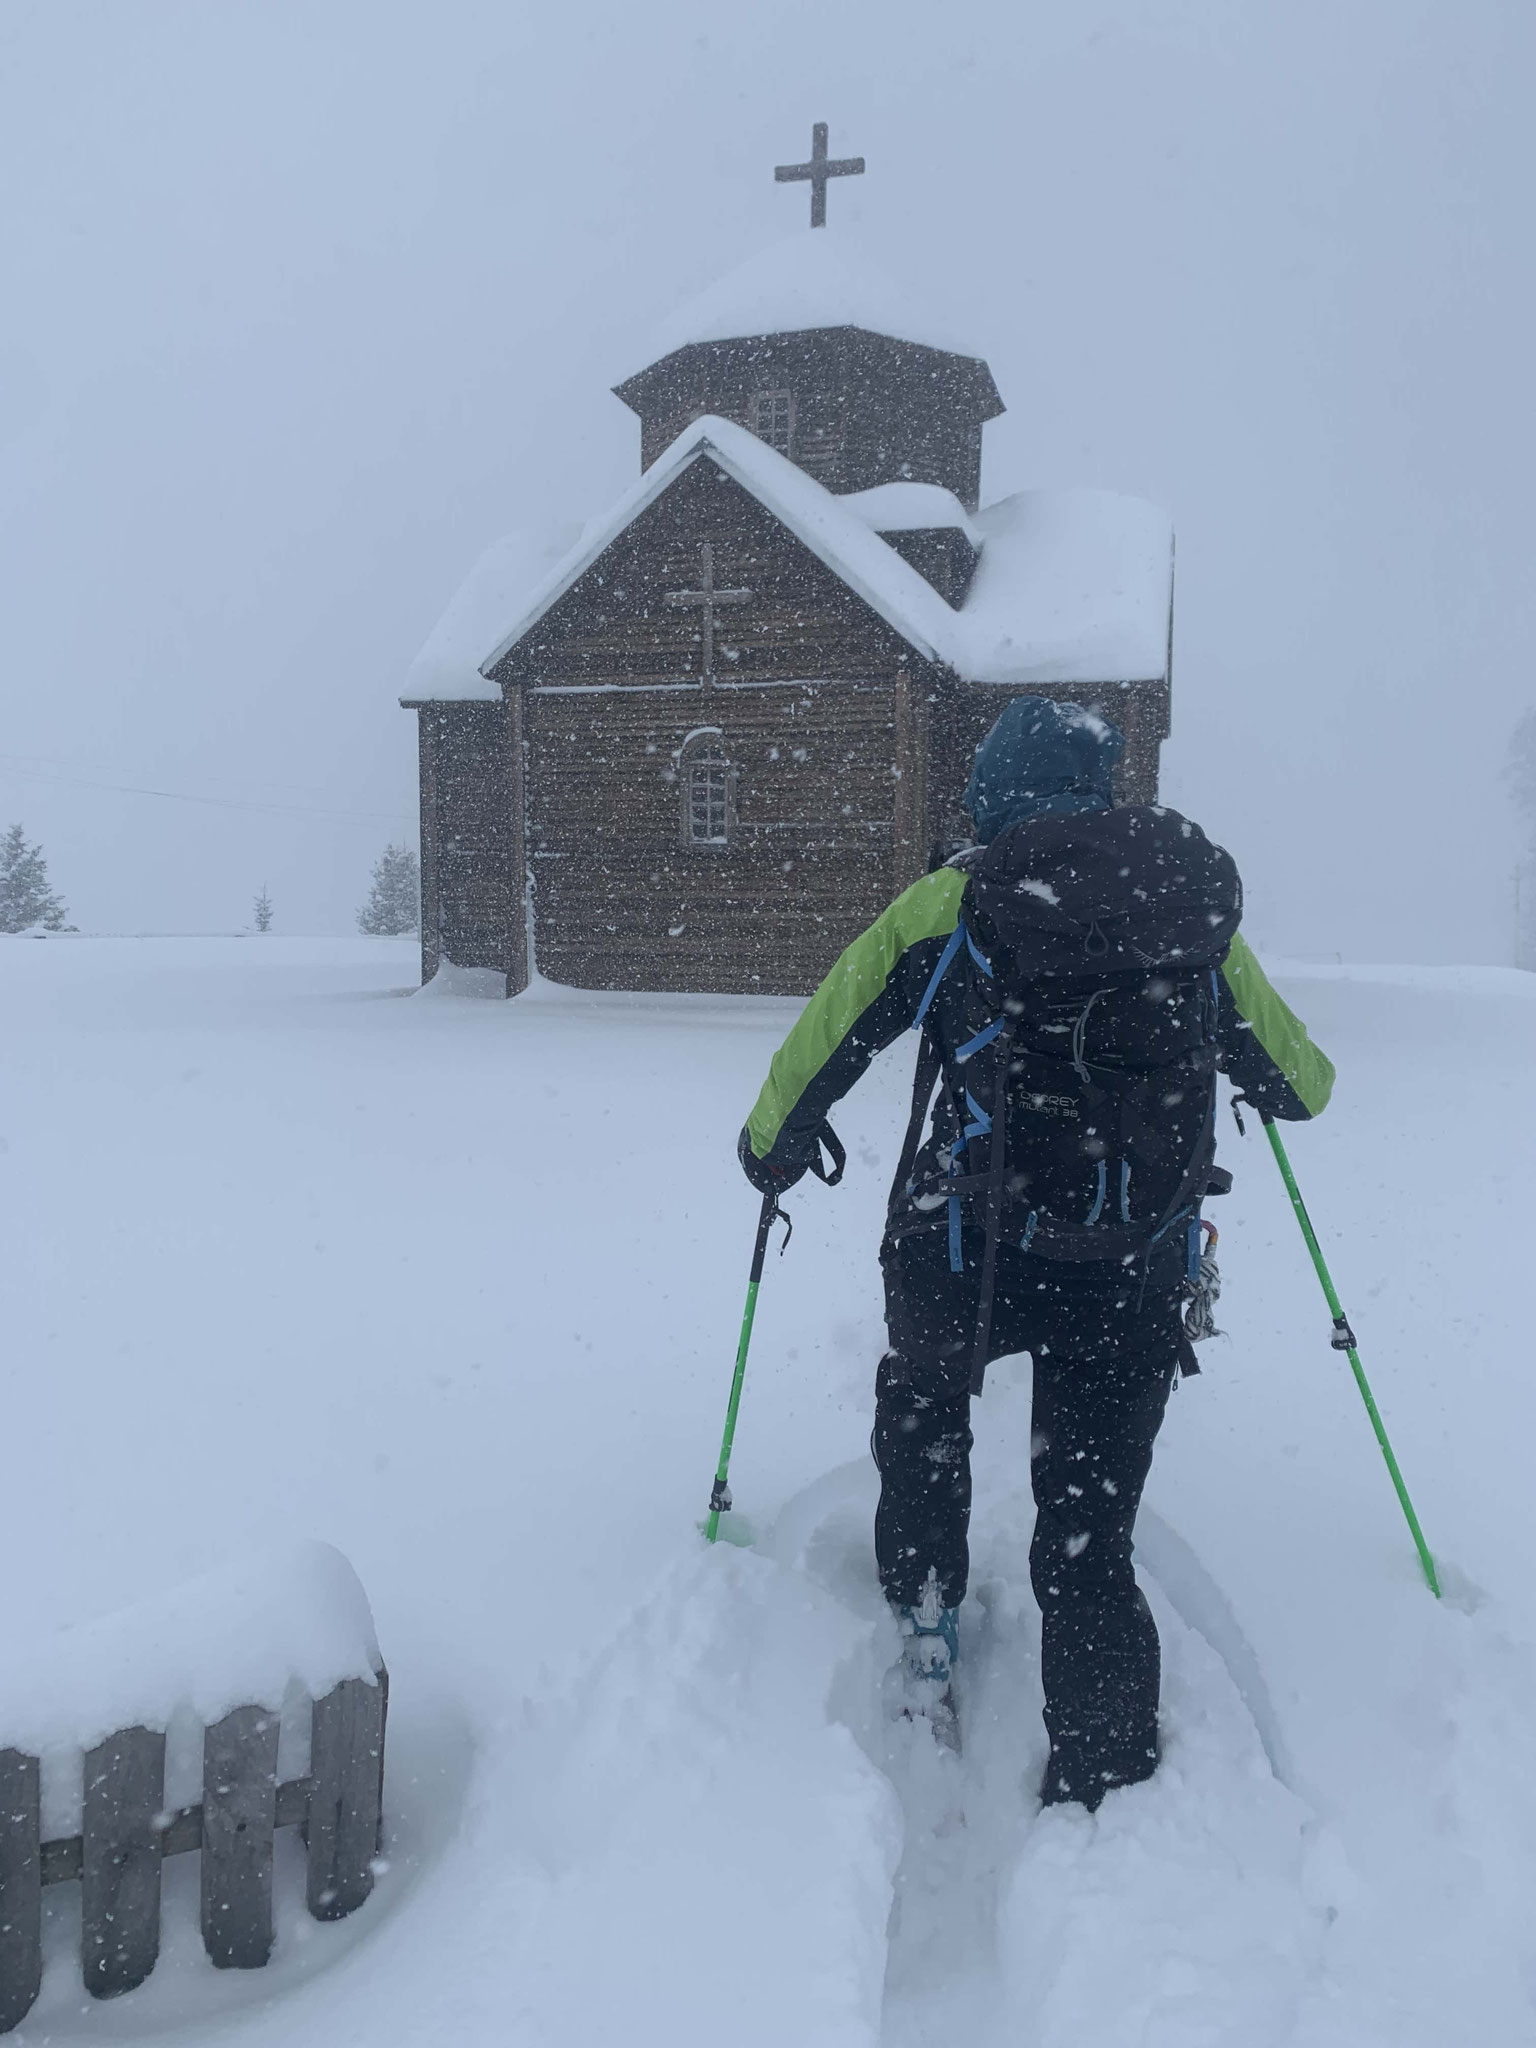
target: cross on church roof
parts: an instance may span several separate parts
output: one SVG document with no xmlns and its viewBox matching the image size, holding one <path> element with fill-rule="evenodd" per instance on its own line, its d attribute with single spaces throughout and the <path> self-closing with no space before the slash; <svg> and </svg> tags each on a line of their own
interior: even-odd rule
<svg viewBox="0 0 1536 2048">
<path fill-rule="evenodd" d="M 811 160 L 800 164 L 775 166 L 775 182 L 809 181 L 811 185 L 811 228 L 825 227 L 827 184 L 829 178 L 863 174 L 866 167 L 863 157 L 828 160 L 828 123 L 814 123 Z"/>
<path fill-rule="evenodd" d="M 712 545 L 707 541 L 700 544 L 700 589 L 666 592 L 665 603 L 673 607 L 699 607 L 701 611 L 701 680 L 707 684 L 713 679 L 714 656 L 715 608 L 723 604 L 747 603 L 753 593 L 748 588 L 720 589 L 715 585 Z"/>
</svg>

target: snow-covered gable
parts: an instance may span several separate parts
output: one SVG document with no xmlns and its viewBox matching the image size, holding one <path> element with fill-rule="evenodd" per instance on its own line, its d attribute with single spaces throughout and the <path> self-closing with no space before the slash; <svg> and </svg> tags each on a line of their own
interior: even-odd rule
<svg viewBox="0 0 1536 2048">
<path fill-rule="evenodd" d="M 547 574 L 563 549 L 546 534 L 524 529 L 507 534 L 487 549 L 470 571 L 409 667 L 401 700 L 405 705 L 446 701 L 497 701 L 502 692 L 480 672 L 482 662 L 526 597 Z"/>
<path fill-rule="evenodd" d="M 603 551 L 692 462 L 707 455 L 771 512 L 925 659 L 948 666 L 966 680 L 1002 684 L 1099 683 L 1157 680 L 1166 674 L 1172 586 L 1173 533 L 1167 514 L 1139 499 L 1099 491 L 1023 492 L 968 518 L 951 494 L 935 486 L 896 483 L 840 499 L 739 424 L 708 416 L 692 423 L 530 596 L 481 664 L 488 672 L 580 578 Z M 964 607 L 954 611 L 915 569 L 878 537 L 877 522 L 887 531 L 960 523 L 982 554 Z"/>
<path fill-rule="evenodd" d="M 808 546 L 839 578 L 928 660 L 944 659 L 937 649 L 949 608 L 927 582 L 818 482 L 746 429 L 727 420 L 705 415 L 691 424 L 601 519 L 592 523 L 579 544 L 540 585 L 481 665 L 488 673 L 574 585 L 604 551 L 691 464 L 706 455 Z"/>
<path fill-rule="evenodd" d="M 925 660 L 945 665 L 965 680 L 1006 685 L 1095 684 L 1159 680 L 1166 675 L 1172 594 L 1173 536 L 1168 514 L 1140 499 L 1093 490 L 1020 493 L 971 516 L 940 486 L 898 482 L 840 498 L 746 429 L 730 421 L 706 416 L 694 422 L 552 568 L 548 551 L 527 534 L 508 535 L 481 558 L 412 665 L 402 702 L 495 701 L 501 693 L 487 674 L 581 578 L 610 544 L 692 463 L 707 456 L 766 507 Z M 936 527 L 959 527 L 980 551 L 980 562 L 962 608 L 955 611 L 879 534 Z"/>
<path fill-rule="evenodd" d="M 631 375 L 694 343 L 852 326 L 971 358 L 980 355 L 972 341 L 935 316 L 932 286 L 904 290 L 864 257 L 850 233 L 829 229 L 810 234 L 801 233 L 765 248 L 717 280 L 658 324 L 626 366 Z"/>
</svg>

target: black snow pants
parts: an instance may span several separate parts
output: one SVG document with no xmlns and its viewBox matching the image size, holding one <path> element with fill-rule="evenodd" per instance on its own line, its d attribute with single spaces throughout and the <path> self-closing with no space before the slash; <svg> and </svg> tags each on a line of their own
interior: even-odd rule
<svg viewBox="0 0 1536 2048">
<path fill-rule="evenodd" d="M 1042 1614 L 1042 1673 L 1050 1756 L 1043 1796 L 1097 1807 L 1107 1788 L 1149 1777 L 1156 1767 L 1160 1658 L 1156 1628 L 1132 1570 L 1133 1527 L 1180 1352 L 1182 1258 L 1170 1248 L 1149 1270 L 1045 1261 L 1001 1246 L 989 1356 L 1029 1352 L 1033 1361 L 1031 1473 L 1037 1516 L 1030 1560 L 1032 1585 Z M 957 1606 L 966 1592 L 971 1485 L 970 1368 L 975 1335 L 982 1246 L 980 1233 L 964 1232 L 964 1271 L 951 1272 L 946 1231 L 889 1238 L 882 1249 L 890 1346 L 878 1369 L 873 1447 L 882 1482 L 875 1529 L 880 1582 L 893 1605 L 915 1604 L 933 1567 L 946 1606 Z"/>
</svg>

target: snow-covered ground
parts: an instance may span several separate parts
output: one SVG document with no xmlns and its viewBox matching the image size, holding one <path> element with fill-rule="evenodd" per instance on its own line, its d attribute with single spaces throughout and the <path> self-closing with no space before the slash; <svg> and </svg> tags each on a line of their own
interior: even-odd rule
<svg viewBox="0 0 1536 2048">
<path fill-rule="evenodd" d="M 968 1750 L 959 1764 L 888 1736 L 874 1704 L 891 1645 L 868 1554 L 870 1380 L 882 1340 L 874 1246 L 907 1087 L 905 1056 L 885 1060 L 838 1118 L 852 1157 L 844 1189 L 796 1191 L 794 1244 L 766 1276 L 732 1479 L 755 1549 L 700 1544 L 756 1208 L 731 1148 L 793 1003 L 592 996 L 543 987 L 512 1004 L 412 997 L 414 949 L 391 941 L 156 940 L 0 939 L 0 1323 L 5 1339 L 4 1650 L 275 1544 L 318 1536 L 347 1553 L 367 1586 L 392 1677 L 388 1868 L 367 1908 L 336 1928 L 309 1923 L 284 1838 L 277 1957 L 263 1974 L 216 1974 L 197 1944 L 195 1858 L 168 1867 L 165 1960 L 129 2000 L 93 2005 L 70 1962 L 72 1887 L 50 1892 L 49 1977 L 17 2040 L 536 2046 L 728 2040 L 737 2048 L 1030 2044 L 1083 2048 L 1508 2048 L 1536 2040 L 1536 1650 L 1530 1317 L 1536 979 L 1488 970 L 1295 970 L 1281 984 L 1341 1070 L 1336 1106 L 1290 1145 L 1449 1592 L 1429 1597 L 1262 1137 L 1223 1141 L 1239 1185 L 1221 1213 L 1225 1337 L 1171 1404 L 1144 1515 L 1139 1559 L 1165 1636 L 1167 1760 L 1153 1783 L 1038 1819 L 1030 1792 L 1043 1758 L 1029 1543 L 1025 1367 L 996 1367 L 978 1415 L 976 1578 L 963 1622 Z"/>
</svg>

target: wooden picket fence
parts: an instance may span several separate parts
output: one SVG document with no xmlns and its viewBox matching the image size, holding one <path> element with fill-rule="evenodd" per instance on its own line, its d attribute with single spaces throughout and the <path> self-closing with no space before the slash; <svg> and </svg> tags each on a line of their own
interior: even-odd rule
<svg viewBox="0 0 1536 2048">
<path fill-rule="evenodd" d="M 298 1826 L 307 1847 L 307 1909 L 319 1920 L 341 1919 L 370 1895 L 380 1843 L 388 1674 L 380 1667 L 376 1683 L 350 1678 L 311 1704 L 311 1769 L 305 1778 L 278 1783 L 279 1713 L 262 1706 L 238 1707 L 204 1731 L 202 1802 L 171 1812 L 164 1811 L 165 1735 L 141 1726 L 119 1730 L 84 1755 L 82 1833 L 62 1839 L 42 1840 L 39 1759 L 0 1747 L 0 2034 L 16 2027 L 32 2007 L 42 1982 L 42 1890 L 49 1885 L 78 1880 L 81 1886 L 81 1964 L 86 1990 L 101 1999 L 132 1990 L 152 1972 L 159 1952 L 162 1860 L 169 1855 L 201 1851 L 201 1932 L 208 1957 L 219 1968 L 259 1968 L 269 1960 L 273 1941 L 273 1853 L 276 1828 Z"/>
</svg>

